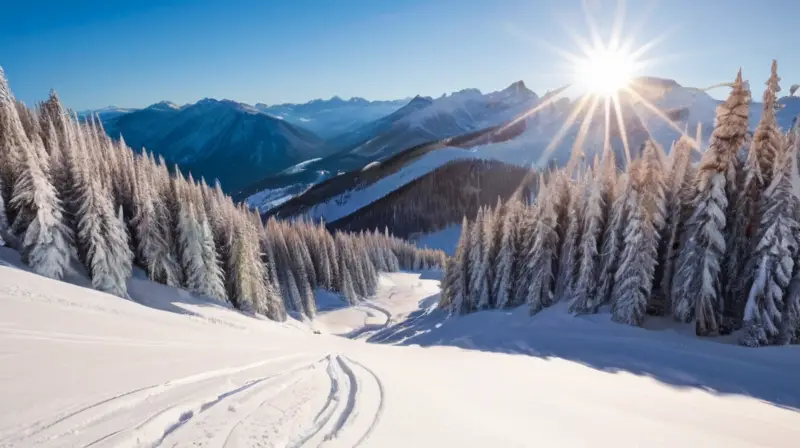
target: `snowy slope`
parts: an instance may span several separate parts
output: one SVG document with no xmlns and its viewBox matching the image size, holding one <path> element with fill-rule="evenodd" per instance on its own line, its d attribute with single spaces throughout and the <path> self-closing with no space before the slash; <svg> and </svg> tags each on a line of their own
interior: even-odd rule
<svg viewBox="0 0 800 448">
<path fill-rule="evenodd" d="M 326 140 L 326 147 L 333 153 L 326 157 L 300 165 L 290 173 L 282 173 L 262 179 L 244 189 L 241 197 L 264 211 L 263 203 L 251 198 L 264 190 L 293 186 L 293 190 L 304 190 L 340 172 L 350 172 L 377 161 L 384 161 L 406 150 L 424 144 L 480 131 L 505 123 L 534 106 L 540 99 L 520 81 L 500 91 L 484 94 L 476 89 L 467 89 L 434 99 L 418 96 L 394 112 Z"/>
<path fill-rule="evenodd" d="M 398 171 L 360 189 L 349 190 L 341 194 L 336 195 L 324 202 L 318 203 L 306 211 L 304 215 L 315 220 L 323 219 L 327 222 L 332 222 L 357 211 L 393 191 L 451 161 L 463 158 L 471 158 L 476 157 L 472 151 L 455 148 L 444 148 L 429 153 L 416 160 Z"/>
<path fill-rule="evenodd" d="M 444 344 L 457 345 L 451 337 L 469 324 L 477 337 L 458 339 L 462 345 L 473 344 L 484 351 L 447 347 L 427 348 L 364 343 L 365 339 L 396 339 L 395 331 L 430 322 L 432 315 L 417 316 L 414 310 L 427 309 L 436 302 L 438 281 L 427 274 L 394 274 L 384 277 L 373 305 L 388 312 L 390 322 L 362 332 L 360 340 L 350 340 L 244 316 L 224 307 L 196 299 L 176 291 L 134 279 L 131 286 L 134 297 L 148 300 L 149 306 L 36 276 L 3 263 L 0 274 L 0 446 L 90 446 L 99 447 L 168 446 L 369 446 L 373 447 L 498 446 L 791 446 L 800 436 L 800 413 L 773 404 L 798 405 L 797 352 L 783 349 L 751 350 L 618 326 L 591 320 L 558 332 L 559 321 L 526 326 L 524 356 L 500 353 L 483 344 L 490 332 L 500 339 L 504 332 L 491 324 L 508 313 L 476 313 L 474 319 L 444 320 L 418 332 L 427 344 L 440 335 Z M 342 328 L 357 318 L 331 315 L 319 318 Z M 561 341 L 557 351 L 551 345 L 556 336 Z M 586 335 L 572 331 L 574 327 L 591 332 Z M 523 320 L 514 312 L 510 319 Z"/>
<path fill-rule="evenodd" d="M 416 245 L 421 248 L 439 249 L 444 251 L 449 256 L 454 256 L 456 247 L 461 234 L 461 224 L 455 224 L 440 230 L 428 233 L 419 234 L 411 238 Z"/>
</svg>

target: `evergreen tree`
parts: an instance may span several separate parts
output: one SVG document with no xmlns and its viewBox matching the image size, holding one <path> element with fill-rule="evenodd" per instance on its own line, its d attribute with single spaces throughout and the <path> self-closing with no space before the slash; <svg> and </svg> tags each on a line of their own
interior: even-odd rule
<svg viewBox="0 0 800 448">
<path fill-rule="evenodd" d="M 672 289 L 672 282 L 681 239 L 684 231 L 684 224 L 691 212 L 690 204 L 693 196 L 694 178 L 694 168 L 690 165 L 693 146 L 691 139 L 682 136 L 670 151 L 671 161 L 667 184 L 668 190 L 666 212 L 667 212 L 666 229 L 664 233 L 665 247 L 660 263 L 663 267 L 663 274 L 659 288 L 665 300 L 665 308 L 671 311 L 673 302 Z"/>
<path fill-rule="evenodd" d="M 469 293 L 470 310 L 473 311 L 480 309 L 479 307 L 488 305 L 488 290 L 486 280 L 486 267 L 484 264 L 484 237 L 483 233 L 484 229 L 484 211 L 481 207 L 477 213 L 475 222 L 471 227 L 470 239 L 468 256 L 469 258 Z"/>
<path fill-rule="evenodd" d="M 27 224 L 22 241 L 22 257 L 38 274 L 57 279 L 61 279 L 75 255 L 74 241 L 71 229 L 66 224 L 62 215 L 62 209 L 54 188 L 45 174 L 47 159 L 40 160 L 32 146 L 43 144 L 35 134 L 33 144 L 26 144 L 21 149 L 23 153 L 23 170 L 17 178 L 11 205 L 20 210 L 25 210 L 33 216 Z M 18 220 L 24 215 L 20 214 Z"/>
<path fill-rule="evenodd" d="M 585 202 L 584 190 L 588 179 L 582 174 L 580 181 L 568 183 L 569 195 L 569 202 L 566 214 L 563 221 L 558 221 L 560 226 L 563 225 L 566 229 L 563 233 L 563 238 L 560 249 L 558 275 L 556 279 L 556 285 L 553 298 L 557 301 L 569 296 L 576 279 L 579 261 L 580 242 L 583 224 L 583 210 Z"/>
<path fill-rule="evenodd" d="M 468 256 L 470 249 L 470 238 L 471 232 L 469 222 L 465 216 L 462 221 L 461 234 L 457 245 L 453 265 L 454 271 L 449 301 L 451 305 L 451 312 L 455 314 L 466 314 L 470 312 L 469 291 L 469 261 Z"/>
<path fill-rule="evenodd" d="M 15 100 L 9 89 L 2 67 L 0 67 L 0 184 L 4 187 L 1 193 L 3 201 L 6 205 L 7 221 L 13 224 L 16 219 L 16 210 L 10 203 L 18 176 L 22 173 L 23 155 L 20 149 L 26 146 L 28 140 L 17 112 Z"/>
<path fill-rule="evenodd" d="M 726 250 L 726 226 L 728 219 L 729 196 L 735 193 L 735 185 L 738 153 L 747 140 L 748 107 L 750 95 L 742 80 L 740 71 L 728 100 L 718 107 L 716 124 L 708 150 L 704 154 L 698 170 L 696 193 L 693 203 L 694 211 L 687 223 L 687 236 L 678 261 L 679 267 L 674 280 L 673 290 L 677 300 L 673 302 L 673 311 L 676 319 L 687 322 L 694 318 L 697 335 L 718 335 L 720 328 L 720 315 L 722 311 L 720 276 Z"/>
<path fill-rule="evenodd" d="M 744 315 L 744 331 L 740 341 L 744 345 L 752 347 L 776 342 L 782 327 L 782 315 L 786 306 L 784 300 L 795 266 L 795 260 L 798 254 L 798 243 L 797 236 L 800 231 L 800 225 L 795 218 L 798 210 L 798 194 L 794 187 L 800 178 L 797 171 L 797 147 L 793 145 L 792 150 L 779 153 L 772 176 L 773 180 L 762 196 L 761 207 L 761 220 L 758 231 L 758 239 L 752 255 L 753 269 L 755 273 L 754 280 L 747 299 Z M 789 305 L 789 316 L 794 317 L 795 303 Z"/>
<path fill-rule="evenodd" d="M 214 242 L 212 229 L 204 212 L 202 212 L 200 226 L 200 239 L 202 246 L 202 258 L 206 275 L 202 289 L 202 293 L 211 297 L 221 300 L 226 300 L 226 294 L 224 280 L 224 274 L 220 264 L 219 257 Z M 279 311 L 277 320 L 285 320 L 285 315 L 281 319 Z"/>
<path fill-rule="evenodd" d="M 665 266 L 657 262 L 665 259 L 667 250 L 667 238 L 666 234 L 668 230 L 666 226 L 667 210 L 667 193 L 668 189 L 667 182 L 668 176 L 664 152 L 660 145 L 652 140 L 646 140 L 642 152 L 642 177 L 640 193 L 648 216 L 656 232 L 656 257 L 649 290 L 661 283 L 664 276 Z M 656 290 L 648 304 L 648 312 L 655 315 L 661 315 L 668 314 L 670 310 L 664 293 Z"/>
<path fill-rule="evenodd" d="M 79 128 L 76 132 L 78 138 L 77 157 L 80 169 L 76 185 L 79 206 L 76 217 L 78 229 L 77 236 L 94 289 L 127 298 L 126 280 L 131 274 L 132 254 L 128 246 L 127 235 L 124 224 L 115 214 L 110 195 L 103 186 L 98 176 L 94 175 L 96 166 L 91 158 L 94 151 L 89 147 L 90 141 Z"/>
<path fill-rule="evenodd" d="M 200 223 L 196 214 L 188 198 L 184 197 L 181 202 L 177 229 L 180 258 L 183 272 L 184 286 L 190 291 L 199 294 L 206 294 L 205 290 L 207 273 L 203 257 L 202 233 Z"/>
<path fill-rule="evenodd" d="M 559 235 L 557 229 L 559 221 L 556 206 L 561 194 L 553 189 L 563 187 L 562 183 L 553 183 L 543 191 L 539 191 L 537 202 L 538 215 L 533 228 L 532 237 L 533 242 L 526 255 L 526 269 L 528 274 L 524 276 L 526 282 L 529 278 L 526 300 L 532 315 L 555 302 L 554 292 L 558 261 Z"/>
<path fill-rule="evenodd" d="M 605 201 L 609 196 L 607 189 L 613 184 L 609 182 L 601 167 L 596 164 L 597 171 L 592 179 L 586 185 L 584 194 L 586 198 L 585 207 L 583 213 L 583 229 L 580 242 L 580 259 L 577 278 L 570 306 L 570 311 L 579 314 L 591 312 L 594 307 L 593 300 L 597 293 L 600 264 L 600 251 L 605 224 L 607 218 L 606 205 Z"/>
<path fill-rule="evenodd" d="M 151 279 L 164 284 L 175 287 L 179 286 L 181 277 L 180 267 L 174 257 L 170 242 L 171 231 L 168 230 L 172 222 L 167 214 L 160 195 L 153 179 L 154 172 L 145 153 L 137 162 L 135 170 L 137 179 L 134 197 L 134 207 L 135 211 L 132 221 L 133 232 L 138 262 L 143 266 Z"/>
<path fill-rule="evenodd" d="M 633 194 L 633 186 L 630 179 L 630 173 L 641 161 L 635 160 L 628 166 L 628 172 L 621 176 L 617 181 L 615 197 L 611 207 L 608 224 L 604 232 L 602 245 L 601 245 L 598 287 L 596 295 L 586 309 L 596 313 L 599 307 L 611 301 L 611 293 L 614 287 L 615 277 L 623 247 L 623 235 L 625 226 L 629 218 L 629 211 L 625 205 L 631 201 L 629 196 Z"/>
<path fill-rule="evenodd" d="M 625 207 L 629 212 L 623 238 L 624 242 L 614 280 L 612 310 L 612 320 L 631 325 L 641 325 L 644 319 L 650 297 L 658 250 L 659 237 L 657 227 L 658 216 L 657 205 L 653 200 L 654 194 L 652 190 L 659 187 L 651 183 L 652 175 L 648 175 L 647 170 L 658 169 L 647 163 L 644 156 L 645 163 L 634 167 L 629 173 L 629 181 L 632 185 L 632 194 L 626 195 L 627 203 Z M 641 171 L 637 168 L 641 165 Z"/>
<path fill-rule="evenodd" d="M 520 256 L 519 251 L 515 246 L 513 222 L 518 212 L 519 203 L 513 199 L 500 210 L 505 210 L 496 217 L 493 232 L 497 241 L 498 234 L 500 239 L 497 243 L 497 254 L 495 258 L 492 292 L 497 308 L 507 308 L 512 302 L 512 295 L 514 291 L 513 281 L 515 265 L 515 257 Z"/>
<path fill-rule="evenodd" d="M 776 93 L 781 90 L 778 85 L 777 66 L 773 60 L 772 73 L 763 96 L 764 102 L 764 111 L 752 138 L 742 175 L 743 180 L 733 207 L 732 220 L 727 245 L 726 272 L 728 281 L 725 282 L 724 312 L 728 327 L 738 330 L 743 318 L 745 303 L 755 273 L 746 269 L 748 255 L 752 248 L 752 242 L 755 238 L 760 219 L 758 203 L 766 187 L 771 183 L 776 157 L 779 153 L 784 142 L 784 136 L 779 132 L 775 112 L 777 102 Z"/>
</svg>

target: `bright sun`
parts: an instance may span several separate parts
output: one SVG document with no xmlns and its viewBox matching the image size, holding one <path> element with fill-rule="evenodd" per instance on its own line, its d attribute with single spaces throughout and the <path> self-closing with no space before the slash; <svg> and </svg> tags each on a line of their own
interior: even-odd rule
<svg viewBox="0 0 800 448">
<path fill-rule="evenodd" d="M 635 63 L 631 55 L 619 49 L 595 48 L 587 52 L 586 57 L 578 61 L 575 68 L 576 74 L 576 82 L 584 87 L 591 93 L 607 97 L 612 96 L 618 91 L 628 86 L 634 74 Z"/>
</svg>

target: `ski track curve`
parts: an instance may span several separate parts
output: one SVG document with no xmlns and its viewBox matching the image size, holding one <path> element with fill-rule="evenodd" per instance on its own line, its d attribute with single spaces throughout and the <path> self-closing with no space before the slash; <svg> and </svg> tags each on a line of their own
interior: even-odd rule
<svg viewBox="0 0 800 448">
<path fill-rule="evenodd" d="M 199 385 L 210 380 L 223 379 L 232 375 L 245 372 L 279 362 L 302 357 L 308 354 L 300 352 L 283 356 L 279 356 L 243 365 L 210 370 L 152 385 L 134 389 L 117 394 L 99 401 L 81 405 L 76 409 L 62 411 L 58 417 L 46 422 L 38 422 L 22 430 L 7 436 L 0 442 L 0 447 L 9 446 L 17 446 L 21 444 L 44 444 L 70 435 L 79 433 L 97 423 L 129 410 L 134 409 L 152 399 L 181 387 Z M 109 437 L 124 430 L 120 430 L 106 436 Z M 106 437 L 91 442 L 96 444 Z"/>
<path fill-rule="evenodd" d="M 377 426 L 385 405 L 385 392 L 382 383 L 374 372 L 362 364 L 358 363 L 343 355 L 329 357 L 327 372 L 330 382 L 330 390 L 327 398 L 308 427 L 286 446 L 292 448 L 326 446 L 356 447 L 363 443 Z"/>
<path fill-rule="evenodd" d="M 362 436 L 353 446 L 358 446 L 365 441 L 366 441 L 371 434 L 378 425 L 382 416 L 385 406 L 385 389 L 383 383 L 375 372 L 371 369 L 358 362 L 346 357 L 347 361 L 359 367 L 368 373 L 374 380 L 378 388 L 379 394 L 379 401 L 378 408 L 374 415 L 373 419 L 366 432 Z"/>
<path fill-rule="evenodd" d="M 249 402 L 256 401 L 262 404 L 278 393 L 289 387 L 294 383 L 302 379 L 301 375 L 282 382 L 279 380 L 296 373 L 312 369 L 320 360 L 310 362 L 303 362 L 277 373 L 245 381 L 243 384 L 225 389 L 204 399 L 192 399 L 174 404 L 160 410 L 134 425 L 108 434 L 85 446 L 96 446 L 131 447 L 171 445 L 166 443 L 168 438 L 175 438 L 175 444 L 185 441 L 181 438 L 180 430 L 215 408 L 222 402 L 251 392 Z"/>
</svg>

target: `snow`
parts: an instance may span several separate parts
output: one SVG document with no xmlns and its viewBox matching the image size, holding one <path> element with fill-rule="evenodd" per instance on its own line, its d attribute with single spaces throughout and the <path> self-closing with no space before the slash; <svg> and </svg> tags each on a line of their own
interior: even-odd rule
<svg viewBox="0 0 800 448">
<path fill-rule="evenodd" d="M 411 237 L 411 239 L 418 247 L 423 248 L 438 249 L 442 250 L 449 256 L 454 256 L 456 248 L 461 232 L 461 224 L 455 224 L 434 232 L 419 234 Z"/>
<path fill-rule="evenodd" d="M 17 267 L 18 257 L 7 249 L 0 249 L 0 420 L 0 446 L 357 446 L 373 447 L 484 446 L 790 446 L 800 435 L 800 393 L 795 376 L 800 364 L 797 347 L 746 348 L 694 339 L 681 327 L 642 329 L 609 323 L 608 313 L 576 319 L 557 305 L 531 318 L 525 309 L 481 312 L 447 320 L 436 308 L 439 280 L 434 273 L 396 273 L 383 275 L 375 299 L 358 306 L 362 322 L 352 322 L 356 340 L 311 332 L 303 322 L 276 323 L 240 314 L 228 307 L 135 277 L 130 282 L 132 301 L 35 275 Z M 321 313 L 316 325 L 344 328 L 352 318 L 345 307 Z"/>
<path fill-rule="evenodd" d="M 248 197 L 246 200 L 249 206 L 257 208 L 260 212 L 265 212 L 286 202 L 295 196 L 291 192 L 295 190 L 294 184 L 286 187 L 274 189 L 265 189 Z"/>
<path fill-rule="evenodd" d="M 306 166 L 317 161 L 322 160 L 322 158 L 312 158 L 294 165 L 284 170 L 279 174 L 295 174 L 300 172 L 304 170 Z"/>
</svg>

